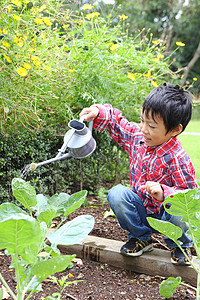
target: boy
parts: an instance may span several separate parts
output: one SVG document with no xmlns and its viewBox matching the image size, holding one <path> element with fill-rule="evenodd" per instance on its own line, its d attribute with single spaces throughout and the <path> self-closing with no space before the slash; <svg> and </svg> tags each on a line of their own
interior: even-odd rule
<svg viewBox="0 0 200 300">
<path fill-rule="evenodd" d="M 183 217 L 173 216 L 164 211 L 163 202 L 166 197 L 174 193 L 179 192 L 184 189 L 192 189 L 196 187 L 194 167 L 188 155 L 183 149 L 177 137 L 184 130 L 191 118 L 192 108 L 190 94 L 178 86 L 164 85 L 152 90 L 145 100 L 142 107 L 141 120 L 139 125 L 133 122 L 129 122 L 120 111 L 108 104 L 104 105 L 94 105 L 89 108 L 84 108 L 80 115 L 87 114 L 85 121 L 95 120 L 93 125 L 97 130 L 102 131 L 107 128 L 112 139 L 122 146 L 129 155 L 130 173 L 130 181 L 131 189 L 122 185 L 118 185 L 112 188 L 108 193 L 108 198 L 109 204 L 116 216 L 122 228 L 128 231 L 128 242 L 122 246 L 120 252 L 124 255 L 139 256 L 144 252 L 152 250 L 153 247 L 151 237 L 152 232 L 156 232 L 148 223 L 146 217 L 150 216 L 162 220 L 168 221 L 178 226 L 182 229 L 183 233 L 180 239 L 185 252 L 190 259 L 192 258 L 190 249 L 192 245 L 192 238 L 186 234 L 188 228 L 186 224 L 180 221 Z M 173 241 L 166 237 L 165 240 L 171 251 L 171 261 L 176 264 L 183 265 L 189 264 L 188 260 Z"/>
</svg>

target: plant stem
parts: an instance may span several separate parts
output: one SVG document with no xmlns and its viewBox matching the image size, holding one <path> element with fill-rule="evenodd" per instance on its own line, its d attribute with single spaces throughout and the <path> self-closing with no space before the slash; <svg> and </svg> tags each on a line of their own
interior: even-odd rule
<svg viewBox="0 0 200 300">
<path fill-rule="evenodd" d="M 197 293 L 197 288 L 194 287 L 190 285 L 185 283 L 186 282 L 181 282 L 180 284 L 192 289 L 196 291 Z"/>
<path fill-rule="evenodd" d="M 198 272 L 197 281 L 197 289 L 196 296 L 196 300 L 200 300 L 200 271 Z"/>
<path fill-rule="evenodd" d="M 0 280 L 1 280 L 3 284 L 6 288 L 14 300 L 18 300 L 17 299 L 16 295 L 12 292 L 11 288 L 10 288 L 1 274 L 0 272 Z"/>
<path fill-rule="evenodd" d="M 33 277 L 30 281 L 26 287 L 23 291 L 23 297 L 24 297 L 29 288 L 32 284 L 36 278 L 36 276 L 33 276 Z M 28 297 L 27 298 L 28 300 Z"/>
</svg>

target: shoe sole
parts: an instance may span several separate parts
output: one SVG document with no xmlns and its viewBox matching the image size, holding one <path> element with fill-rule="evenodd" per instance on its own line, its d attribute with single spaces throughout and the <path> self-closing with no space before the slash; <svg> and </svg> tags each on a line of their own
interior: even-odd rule
<svg viewBox="0 0 200 300">
<path fill-rule="evenodd" d="M 180 260 L 179 262 L 175 261 L 171 258 L 171 263 L 175 265 L 182 266 L 190 266 L 190 262 L 185 262 L 185 260 Z"/>
<path fill-rule="evenodd" d="M 123 250 L 119 252 L 123 255 L 126 256 L 131 256 L 135 257 L 140 256 L 145 252 L 149 252 L 153 250 L 153 245 L 151 244 L 147 246 L 139 251 L 135 253 L 131 253 L 123 252 Z"/>
</svg>

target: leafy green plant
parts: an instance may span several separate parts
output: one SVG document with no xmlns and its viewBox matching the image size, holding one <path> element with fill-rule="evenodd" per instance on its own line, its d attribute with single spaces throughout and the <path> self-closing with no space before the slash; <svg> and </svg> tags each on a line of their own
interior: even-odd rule
<svg viewBox="0 0 200 300">
<path fill-rule="evenodd" d="M 70 275 L 70 274 L 65 275 L 67 276 L 63 276 L 59 279 L 54 276 L 51 276 L 50 279 L 51 282 L 56 283 L 60 290 L 60 292 L 54 293 L 50 296 L 46 297 L 45 300 L 60 300 L 62 299 L 62 295 L 64 291 L 64 290 L 68 285 L 83 281 L 83 280 L 68 281 L 68 279 Z"/>
<path fill-rule="evenodd" d="M 69 222 L 65 222 L 68 215 L 78 208 L 84 203 L 87 191 L 83 191 L 70 195 L 64 193 L 56 194 L 51 197 L 47 197 L 41 194 L 36 195 L 35 189 L 27 182 L 19 178 L 12 179 L 12 187 L 13 195 L 24 209 L 11 203 L 3 203 L 0 207 L 0 249 L 6 249 L 6 254 L 11 256 L 12 261 L 11 264 L 14 269 L 17 282 L 17 286 L 16 295 L 0 273 L 0 279 L 14 300 L 18 300 L 29 299 L 32 294 L 40 290 L 42 281 L 46 278 L 71 266 L 71 262 L 75 255 L 61 255 L 57 245 L 69 245 L 74 244 L 82 240 L 92 229 L 94 225 L 94 218 L 89 215 L 83 215 L 76 218 Z M 47 234 L 50 227 L 54 218 L 59 216 L 63 219 L 54 232 Z M 47 254 L 44 258 L 40 255 L 43 249 Z"/>
<path fill-rule="evenodd" d="M 62 0 L 56 1 L 50 0 L 41 5 L 41 1 L 7 0 L 1 0 L 1 7 L 0 30 L 1 38 L 0 42 L 2 69 L 0 76 L 0 88 L 1 92 L 0 99 L 0 125 L 5 132 L 14 131 L 19 127 L 21 131 L 25 127 L 33 130 L 49 126 L 64 131 L 66 123 L 84 107 L 91 104 L 108 102 L 118 106 L 128 116 L 137 116 L 144 98 L 152 88 L 167 80 L 173 74 L 169 69 L 169 60 L 164 56 L 165 42 L 161 41 L 153 43 L 151 34 L 147 31 L 133 37 L 129 35 L 128 25 L 123 18 L 116 13 L 107 17 L 101 13 L 95 11 L 95 7 L 83 9 L 76 13 L 67 8 Z"/>
<path fill-rule="evenodd" d="M 164 206 L 167 212 L 172 215 L 178 216 L 182 216 L 182 222 L 186 222 L 189 228 L 187 233 L 191 236 L 193 241 L 194 247 L 196 251 L 197 256 L 196 263 L 200 265 L 200 188 L 195 188 L 197 189 L 188 190 L 172 195 L 166 198 L 164 202 Z M 174 241 L 184 254 L 185 254 L 180 242 L 179 239 L 182 235 L 182 229 L 179 227 L 167 221 L 163 221 L 148 217 L 148 221 L 151 226 Z M 184 285 L 189 286 L 189 285 L 181 281 L 181 277 L 174 278 L 170 277 L 165 281 L 161 283 L 160 288 L 160 292 L 166 299 L 172 296 L 176 289 L 180 284 Z M 200 269 L 196 267 L 192 261 L 185 255 L 193 268 L 197 273 L 197 288 L 190 286 L 191 288 L 195 289 L 196 293 L 196 299 L 200 300 Z M 168 208 L 166 208 L 166 204 Z"/>
</svg>

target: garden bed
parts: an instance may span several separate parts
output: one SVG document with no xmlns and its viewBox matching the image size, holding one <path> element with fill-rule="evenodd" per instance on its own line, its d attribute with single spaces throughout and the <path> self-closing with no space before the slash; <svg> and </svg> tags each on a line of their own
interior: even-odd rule
<svg viewBox="0 0 200 300">
<path fill-rule="evenodd" d="M 145 299 L 164 299 L 159 293 L 159 285 L 165 277 L 157 276 L 151 276 L 143 274 L 139 274 L 134 272 L 111 266 L 109 264 L 82 259 L 77 257 L 74 262 L 74 266 L 70 269 L 54 275 L 59 278 L 70 273 L 69 281 L 82 280 L 81 282 L 70 285 L 66 288 L 62 299 L 118 299 L 132 299 L 136 300 Z M 125 231 L 120 227 L 116 219 L 112 217 L 104 218 L 103 213 L 110 208 L 107 203 L 102 205 L 98 199 L 90 198 L 88 207 L 82 207 L 70 215 L 69 220 L 79 215 L 86 214 L 92 214 L 95 218 L 95 225 L 90 235 L 122 241 L 126 241 L 127 235 Z M 0 268 L 1 272 L 12 288 L 14 290 L 16 286 L 13 269 L 9 269 L 9 261 L 2 251 L 0 254 Z M 42 291 L 31 297 L 31 299 L 43 299 L 55 292 L 59 291 L 58 286 L 47 279 L 42 284 Z M 175 294 L 171 299 L 184 300 L 188 299 L 192 300 L 195 299 L 194 291 L 186 287 L 179 287 Z M 163 236 L 158 234 L 153 236 L 154 246 L 158 248 L 167 249 L 167 248 L 163 240 Z M 59 218 L 55 222 L 59 222 Z M 10 300 L 12 298 L 6 298 Z"/>
</svg>

